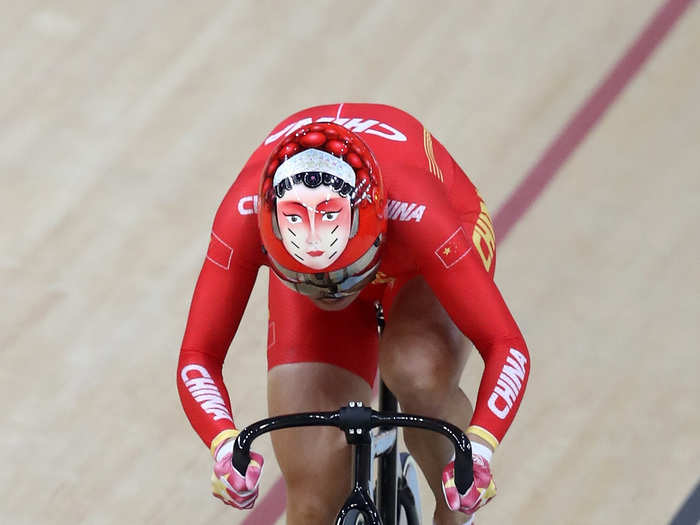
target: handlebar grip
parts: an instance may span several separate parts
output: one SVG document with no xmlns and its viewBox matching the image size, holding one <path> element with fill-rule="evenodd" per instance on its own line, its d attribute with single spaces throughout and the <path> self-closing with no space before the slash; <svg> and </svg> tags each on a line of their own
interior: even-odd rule
<svg viewBox="0 0 700 525">
<path fill-rule="evenodd" d="M 469 449 L 463 453 L 457 449 L 454 464 L 455 470 L 455 484 L 460 494 L 465 494 L 472 484 L 473 482 L 473 465 L 471 457 L 471 450 Z"/>
<path fill-rule="evenodd" d="M 232 462 L 233 466 L 236 470 L 241 476 L 245 477 L 248 466 L 251 460 L 249 450 L 244 450 L 244 448 L 240 446 L 239 441 L 237 437 L 234 443 L 232 458 Z"/>
</svg>

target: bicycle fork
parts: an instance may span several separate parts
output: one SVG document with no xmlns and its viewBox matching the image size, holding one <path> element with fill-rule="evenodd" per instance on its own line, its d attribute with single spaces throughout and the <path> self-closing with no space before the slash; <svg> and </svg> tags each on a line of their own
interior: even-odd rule
<svg viewBox="0 0 700 525">
<path fill-rule="evenodd" d="M 385 522 L 380 519 L 379 513 L 370 492 L 371 466 L 373 459 L 371 432 L 371 427 L 369 423 L 369 416 L 371 409 L 363 408 L 360 403 L 356 408 L 355 403 L 351 403 L 345 412 L 341 409 L 341 419 L 347 418 L 353 420 L 351 424 L 344 425 L 347 442 L 353 446 L 354 463 L 353 468 L 353 486 L 352 491 L 339 513 L 335 525 L 342 525 L 347 514 L 356 509 L 364 512 L 369 521 L 365 521 L 366 525 L 385 525 L 389 523 L 395 525 L 395 522 Z"/>
</svg>

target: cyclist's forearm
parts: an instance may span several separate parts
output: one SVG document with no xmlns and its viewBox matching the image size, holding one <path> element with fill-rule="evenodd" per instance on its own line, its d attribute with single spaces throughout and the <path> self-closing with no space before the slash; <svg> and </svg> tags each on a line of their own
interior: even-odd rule
<svg viewBox="0 0 700 525">
<path fill-rule="evenodd" d="M 491 345 L 488 350 L 479 349 L 485 361 L 485 367 L 475 405 L 475 410 L 467 432 L 473 435 L 477 435 L 494 449 L 500 442 L 513 421 L 521 403 L 529 376 L 530 366 L 530 356 L 525 342 L 521 337 Z"/>
<path fill-rule="evenodd" d="M 224 360 L 242 317 L 256 277 L 257 269 L 234 265 L 222 268 L 208 258 L 204 264 L 194 294 L 180 352 L 177 375 L 178 392 L 185 412 L 190 422 L 203 441 L 210 447 L 213 438 L 223 430 L 234 428 L 229 397 L 221 375 Z"/>
<path fill-rule="evenodd" d="M 222 361 L 202 352 L 183 348 L 180 352 L 177 374 L 177 387 L 183 408 L 192 426 L 206 445 L 210 447 L 213 439 L 224 430 L 235 428 L 229 396 L 222 378 Z"/>
</svg>

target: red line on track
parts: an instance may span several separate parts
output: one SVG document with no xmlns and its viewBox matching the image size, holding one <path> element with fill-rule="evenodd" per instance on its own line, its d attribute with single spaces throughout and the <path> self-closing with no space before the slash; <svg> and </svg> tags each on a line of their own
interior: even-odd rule
<svg viewBox="0 0 700 525">
<path fill-rule="evenodd" d="M 495 215 L 494 221 L 497 238 L 505 238 L 513 226 L 526 212 L 542 192 L 571 154 L 587 135 L 611 105 L 689 6 L 693 0 L 669 0 L 661 7 L 625 54 L 569 121 Z"/>
<path fill-rule="evenodd" d="M 274 484 L 241 523 L 241 525 L 270 525 L 275 523 L 283 513 L 286 507 L 286 489 L 284 479 L 280 477 L 276 480 Z"/>
<path fill-rule="evenodd" d="M 496 232 L 501 240 L 506 238 L 515 224 L 529 209 L 568 158 L 601 118 L 689 6 L 694 0 L 669 0 L 665 2 L 625 54 L 569 121 L 497 212 L 494 218 Z M 286 506 L 286 493 L 283 479 L 279 478 L 258 504 L 248 515 L 240 525 L 266 525 L 275 523 L 283 513 Z"/>
</svg>

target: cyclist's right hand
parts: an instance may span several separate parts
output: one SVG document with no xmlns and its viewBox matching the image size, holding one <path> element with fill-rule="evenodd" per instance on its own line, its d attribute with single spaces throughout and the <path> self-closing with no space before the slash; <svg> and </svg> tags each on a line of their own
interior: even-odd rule
<svg viewBox="0 0 700 525">
<path fill-rule="evenodd" d="M 260 478 L 264 461 L 262 455 L 250 451 L 251 460 L 244 474 L 239 473 L 233 466 L 232 461 L 233 445 L 240 431 L 232 429 L 221 432 L 212 442 L 214 462 L 213 473 L 211 478 L 213 495 L 227 504 L 239 509 L 248 509 L 252 508 L 258 495 Z"/>
<path fill-rule="evenodd" d="M 473 471 L 474 481 L 465 493 L 460 493 L 455 484 L 454 459 L 445 467 L 442 477 L 443 492 L 448 506 L 452 511 L 459 511 L 471 515 L 491 500 L 496 494 L 496 488 L 490 468 L 490 462 L 491 450 L 479 443 L 472 443 Z"/>
</svg>

